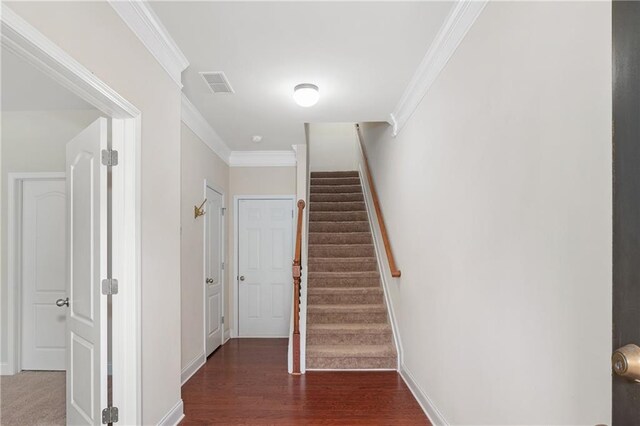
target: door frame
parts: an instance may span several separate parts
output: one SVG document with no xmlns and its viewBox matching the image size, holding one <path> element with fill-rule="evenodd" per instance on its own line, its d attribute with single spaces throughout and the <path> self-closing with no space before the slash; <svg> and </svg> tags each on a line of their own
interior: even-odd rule
<svg viewBox="0 0 640 426">
<path fill-rule="evenodd" d="M 234 274 L 232 290 L 233 292 L 233 328 L 230 335 L 235 338 L 243 338 L 243 336 L 239 336 L 239 281 L 238 277 L 239 265 L 239 204 L 240 200 L 288 200 L 292 201 L 292 205 L 295 211 L 296 194 L 290 195 L 235 195 L 233 201 L 233 206 L 234 210 L 233 215 L 234 226 L 233 233 L 234 242 L 233 267 Z M 292 245 L 295 241 L 295 222 L 292 217 Z"/>
<path fill-rule="evenodd" d="M 112 274 L 120 283 L 118 295 L 112 301 L 113 358 L 112 363 L 113 375 L 120 379 L 113 381 L 113 405 L 119 408 L 120 422 L 124 424 L 141 424 L 141 303 L 140 181 L 141 111 L 96 76 L 84 66 L 4 4 L 0 18 L 1 47 L 25 60 L 109 117 L 112 123 L 111 148 L 119 152 L 119 165 L 112 168 Z M 16 317 L 15 282 L 8 281 L 8 317 L 13 326 L 9 328 L 8 347 L 14 346 Z M 1 374 L 15 374 L 17 365 L 14 351 L 9 351 L 8 363 L 2 366 Z"/>
<path fill-rule="evenodd" d="M 221 256 L 221 260 L 225 265 L 222 274 L 221 282 L 222 286 L 221 291 L 221 312 L 224 317 L 226 303 L 225 298 L 226 294 L 225 289 L 225 285 L 227 281 L 226 246 L 226 202 L 225 204 L 226 195 L 223 188 L 204 179 L 203 199 L 207 199 L 207 190 L 210 189 L 221 195 L 222 199 L 222 207 L 225 211 L 221 228 L 221 239 L 220 244 Z M 207 241 L 207 230 L 206 221 L 203 221 L 203 267 L 202 271 L 203 309 L 203 351 L 205 362 L 207 357 L 207 350 L 206 346 L 207 340 L 207 324 L 206 283 L 207 274 L 206 267 Z M 221 342 L 221 346 L 226 342 L 225 335 L 225 324 L 222 324 Z M 228 320 L 225 317 L 225 322 Z"/>
<path fill-rule="evenodd" d="M 16 373 L 22 371 L 22 307 L 23 297 L 22 264 L 22 231 L 21 233 L 23 206 L 23 186 L 25 181 L 54 180 L 61 180 L 66 181 L 66 172 L 13 172 L 8 174 L 7 217 L 8 221 L 7 236 L 7 275 L 9 284 L 7 298 L 9 302 L 7 323 L 8 335 L 8 342 L 13 345 L 13 350 L 9 349 L 9 355 L 13 362 L 13 369 Z"/>
</svg>

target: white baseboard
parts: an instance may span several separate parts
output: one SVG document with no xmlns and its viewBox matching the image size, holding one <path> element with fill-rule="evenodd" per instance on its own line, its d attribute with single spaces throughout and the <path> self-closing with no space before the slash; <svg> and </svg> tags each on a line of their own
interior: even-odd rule
<svg viewBox="0 0 640 426">
<path fill-rule="evenodd" d="M 204 353 L 194 358 L 186 367 L 182 369 L 181 376 L 181 382 L 183 386 L 205 363 L 206 359 Z"/>
<path fill-rule="evenodd" d="M 0 375 L 14 375 L 15 373 L 9 364 L 5 362 L 6 363 L 0 363 Z"/>
<path fill-rule="evenodd" d="M 449 424 L 445 419 L 441 412 L 437 409 L 433 402 L 418 384 L 413 376 L 403 363 L 400 370 L 400 374 L 403 379 L 418 402 L 429 419 L 433 426 L 448 426 Z"/>
<path fill-rule="evenodd" d="M 223 344 L 225 344 L 231 337 L 231 331 L 230 329 L 226 329 L 224 333 Z"/>
<path fill-rule="evenodd" d="M 181 398 L 164 417 L 158 422 L 158 426 L 177 426 L 184 417 L 183 406 L 183 402 Z"/>
<path fill-rule="evenodd" d="M 395 372 L 399 371 L 397 369 L 383 368 L 374 368 L 352 369 L 334 369 L 312 368 L 307 368 L 306 371 L 311 371 L 311 372 L 315 371 L 326 372 L 387 372 L 391 371 Z"/>
</svg>

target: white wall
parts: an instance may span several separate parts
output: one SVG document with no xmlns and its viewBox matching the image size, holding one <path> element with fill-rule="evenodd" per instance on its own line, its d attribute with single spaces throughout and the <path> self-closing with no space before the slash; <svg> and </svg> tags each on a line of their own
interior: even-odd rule
<svg viewBox="0 0 640 426">
<path fill-rule="evenodd" d="M 181 138 L 181 215 L 181 318 L 182 370 L 191 365 L 193 361 L 204 356 L 204 310 L 203 306 L 204 224 L 204 217 L 194 218 L 194 205 L 200 205 L 204 199 L 204 180 L 209 185 L 224 192 L 225 198 L 225 206 L 229 206 L 229 168 L 197 135 L 182 123 Z M 224 293 L 227 297 L 225 301 L 225 318 L 229 318 L 230 296 L 229 281 L 224 279 L 225 285 Z M 230 221 L 228 213 L 225 217 L 225 237 L 228 242 Z M 224 325 L 225 331 L 229 329 L 229 320 Z"/>
<path fill-rule="evenodd" d="M 357 169 L 357 136 L 353 123 L 312 123 L 308 125 L 308 146 L 310 162 L 309 166 L 311 171 L 349 171 Z"/>
<path fill-rule="evenodd" d="M 115 12 L 107 2 L 7 2 L 8 6 L 134 105 L 142 112 L 141 179 L 141 208 L 142 352 L 142 423 L 155 425 L 173 408 L 180 405 L 181 366 L 180 293 L 180 144 L 181 90 Z"/>
<path fill-rule="evenodd" d="M 7 239 L 8 231 L 8 174 L 18 172 L 65 172 L 66 164 L 66 144 L 100 115 L 98 110 L 82 110 L 18 111 L 2 111 L 1 116 L 1 131 L 0 154 L 2 179 L 1 196 L 2 240 L 1 245 L 2 279 L 0 289 L 1 316 L 0 345 L 0 364 L 5 364 L 8 360 L 8 328 L 7 319 L 8 304 L 7 295 L 8 287 L 7 266 L 8 244 Z M 10 84 L 9 80 L 3 83 Z"/>
<path fill-rule="evenodd" d="M 287 195 L 291 196 L 296 194 L 296 167 L 231 167 L 229 170 L 230 201 L 228 210 L 230 218 L 235 218 L 235 206 L 233 202 L 235 196 L 244 195 Z M 228 293 L 231 301 L 233 299 L 236 286 L 236 282 L 234 274 L 232 273 L 236 260 L 233 236 L 234 228 L 233 219 L 230 219 L 229 240 L 228 260 L 230 265 L 229 282 L 231 291 Z M 235 312 L 230 312 L 229 323 L 234 325 L 235 321 Z M 236 334 L 238 330 L 234 330 Z"/>
<path fill-rule="evenodd" d="M 394 139 L 387 124 L 363 125 L 365 142 L 395 254 L 403 278 L 387 278 L 404 348 L 404 366 L 449 424 L 611 424 L 610 370 L 612 281 L 611 10 L 610 3 L 490 2 L 399 135 Z"/>
</svg>

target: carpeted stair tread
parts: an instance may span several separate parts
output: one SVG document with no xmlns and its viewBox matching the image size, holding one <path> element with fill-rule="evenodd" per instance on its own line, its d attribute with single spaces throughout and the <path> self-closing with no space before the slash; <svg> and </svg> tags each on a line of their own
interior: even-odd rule
<svg viewBox="0 0 640 426">
<path fill-rule="evenodd" d="M 378 266 L 375 258 L 371 257 L 333 258 L 313 257 L 309 257 L 308 262 L 309 277 L 316 273 L 323 272 L 374 272 L 378 271 Z"/>
<path fill-rule="evenodd" d="M 362 187 L 359 185 L 315 185 L 310 187 L 310 193 L 362 193 Z"/>
<path fill-rule="evenodd" d="M 347 304 L 342 305 L 326 305 L 308 306 L 308 312 L 331 312 L 335 313 L 342 312 L 382 312 L 386 313 L 386 309 L 385 305 L 381 304 L 367 304 L 361 305 Z"/>
<path fill-rule="evenodd" d="M 378 286 L 364 287 L 323 287 L 315 286 L 308 289 L 307 303 L 314 306 L 329 305 L 352 304 L 381 304 L 384 302 L 382 289 Z"/>
<path fill-rule="evenodd" d="M 311 221 L 309 224 L 309 233 L 320 232 L 326 232 L 330 233 L 343 232 L 370 232 L 369 221 L 340 221 L 336 222 L 322 221 Z"/>
<path fill-rule="evenodd" d="M 364 201 L 349 201 L 339 202 L 333 201 L 321 202 L 317 202 L 311 201 L 309 207 L 311 211 L 334 211 L 332 212 L 341 211 L 362 211 L 366 212 L 366 207 Z"/>
<path fill-rule="evenodd" d="M 309 214 L 309 222 L 317 222 L 321 221 L 326 222 L 351 222 L 368 221 L 368 217 L 366 211 L 310 211 Z"/>
<path fill-rule="evenodd" d="M 375 252 L 373 244 L 315 244 L 308 247 L 309 257 L 337 258 L 338 257 L 342 258 L 349 257 L 366 257 L 375 255 Z"/>
<path fill-rule="evenodd" d="M 307 334 L 329 334 L 337 332 L 354 333 L 358 332 L 367 333 L 381 333 L 390 332 L 391 328 L 389 324 L 377 324 L 312 324 L 307 327 Z"/>
<path fill-rule="evenodd" d="M 390 344 L 386 345 L 311 345 L 307 347 L 307 354 L 314 357 L 350 357 L 354 356 L 365 357 L 395 357 L 396 353 L 395 348 Z"/>
<path fill-rule="evenodd" d="M 360 179 L 357 177 L 311 177 L 311 186 L 317 185 L 321 186 L 330 185 L 360 185 Z"/>
<path fill-rule="evenodd" d="M 315 194 L 310 194 L 309 199 L 311 203 L 316 202 L 333 202 L 338 203 L 347 202 L 364 201 L 364 195 L 361 193 L 313 193 Z"/>
<path fill-rule="evenodd" d="M 310 232 L 308 237 L 309 245 L 320 244 L 372 244 L 372 237 L 370 232 L 345 232 L 341 233 L 319 232 Z"/>
<path fill-rule="evenodd" d="M 382 295 L 383 293 L 382 288 L 361 287 L 345 288 L 326 287 L 328 288 L 308 288 L 308 295 L 342 294 L 345 295 L 374 294 L 378 294 Z"/>
<path fill-rule="evenodd" d="M 309 272 L 309 277 L 318 278 L 336 279 L 343 278 L 372 278 L 379 279 L 379 273 L 376 269 L 375 271 L 337 271 Z M 360 262 L 360 259 L 364 259 L 368 260 L 370 258 L 353 258 L 354 262 Z M 326 260 L 329 261 L 334 259 L 325 259 L 319 258 L 314 261 L 322 261 Z M 339 259 L 339 263 L 347 263 L 344 261 L 350 259 Z"/>
<path fill-rule="evenodd" d="M 358 171 L 323 171 L 321 172 L 311 172 L 311 178 L 320 178 L 327 177 L 325 178 L 346 177 L 359 177 Z"/>
</svg>

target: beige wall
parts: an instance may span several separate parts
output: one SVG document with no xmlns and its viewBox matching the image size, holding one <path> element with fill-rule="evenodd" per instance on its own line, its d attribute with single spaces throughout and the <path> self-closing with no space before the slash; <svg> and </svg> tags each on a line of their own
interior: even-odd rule
<svg viewBox="0 0 640 426">
<path fill-rule="evenodd" d="M 180 124 L 181 90 L 106 2 L 9 2 L 8 6 L 138 108 L 142 113 L 141 181 L 142 345 L 142 419 L 144 424 L 157 424 L 180 400 L 181 349 L 180 344 L 180 262 Z"/>
<path fill-rule="evenodd" d="M 233 201 L 235 196 L 244 195 L 296 195 L 296 167 L 231 167 L 229 177 L 230 192 L 229 217 L 234 219 L 235 215 L 235 207 Z M 228 261 L 229 259 L 229 283 L 230 287 L 229 300 L 232 301 L 234 296 L 236 282 L 233 273 L 235 262 L 235 250 L 233 238 L 233 219 L 231 219 L 230 230 Z M 235 314 L 232 309 L 229 322 L 232 326 L 235 322 Z"/>
<path fill-rule="evenodd" d="M 450 424 L 611 424 L 611 373 L 610 369 L 612 281 L 611 32 L 611 5 L 607 2 L 579 3 L 490 2 L 399 135 L 394 139 L 388 125 L 364 125 L 365 142 L 396 257 L 403 277 L 388 281 L 403 343 L 404 365 Z"/>
<path fill-rule="evenodd" d="M 223 193 L 225 206 L 229 206 L 229 167 L 185 125 L 182 123 L 181 140 L 181 224 L 181 315 L 182 369 L 188 366 L 196 359 L 204 355 L 204 313 L 203 302 L 204 228 L 205 222 L 203 217 L 194 219 L 194 205 L 200 205 L 204 199 L 204 182 Z M 229 227 L 231 223 L 228 213 L 225 217 L 225 240 L 229 238 Z M 231 304 L 227 296 L 225 303 L 225 318 L 229 318 L 229 308 Z M 230 296 L 229 281 L 225 279 L 224 295 Z M 229 329 L 229 321 L 225 321 L 225 331 Z"/>
<path fill-rule="evenodd" d="M 349 171 L 357 169 L 357 135 L 355 131 L 355 127 L 353 123 L 312 123 L 308 125 L 309 167 L 311 171 Z"/>
<path fill-rule="evenodd" d="M 7 244 L 8 210 L 8 174 L 19 172 L 65 172 L 66 164 L 66 143 L 100 116 L 98 110 L 57 110 L 53 111 L 2 111 L 1 116 L 2 125 L 1 130 L 0 153 L 2 180 L 1 194 L 2 241 L 1 245 L 2 279 L 0 290 L 1 316 L 0 345 L 0 363 L 4 364 L 8 361 L 7 294 L 8 289 L 7 260 L 8 248 Z M 12 82 L 4 81 L 5 85 Z"/>
</svg>

